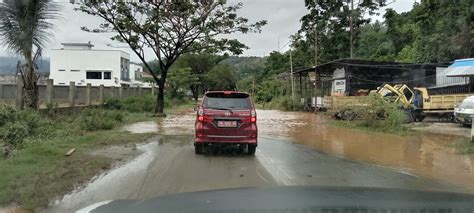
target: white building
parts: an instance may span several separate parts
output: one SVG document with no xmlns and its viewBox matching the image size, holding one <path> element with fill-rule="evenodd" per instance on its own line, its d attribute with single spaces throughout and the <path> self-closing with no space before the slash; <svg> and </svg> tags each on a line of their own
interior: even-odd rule
<svg viewBox="0 0 474 213">
<path fill-rule="evenodd" d="M 63 43 L 63 48 L 51 50 L 50 67 L 50 78 L 54 80 L 54 85 L 69 85 L 69 82 L 74 81 L 78 85 L 85 85 L 90 83 L 94 86 L 100 86 L 101 84 L 105 86 L 121 86 L 122 84 L 131 85 L 130 62 L 130 54 L 117 50 L 98 50 L 92 49 L 93 45 L 89 43 Z"/>
<path fill-rule="evenodd" d="M 144 87 L 146 83 L 142 82 L 143 72 L 143 67 L 141 64 L 133 62 L 131 62 L 130 65 L 130 74 L 131 86 L 137 86 Z"/>
</svg>

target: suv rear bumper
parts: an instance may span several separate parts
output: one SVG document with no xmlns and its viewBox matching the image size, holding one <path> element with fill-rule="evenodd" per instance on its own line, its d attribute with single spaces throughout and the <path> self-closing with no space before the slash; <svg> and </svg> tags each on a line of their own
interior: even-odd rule
<svg viewBox="0 0 474 213">
<path fill-rule="evenodd" d="M 195 137 L 194 143 L 196 144 L 205 143 L 220 143 L 239 144 L 257 144 L 257 138 L 248 137 L 232 136 L 221 136 L 207 135 L 205 136 L 199 137 Z"/>
</svg>

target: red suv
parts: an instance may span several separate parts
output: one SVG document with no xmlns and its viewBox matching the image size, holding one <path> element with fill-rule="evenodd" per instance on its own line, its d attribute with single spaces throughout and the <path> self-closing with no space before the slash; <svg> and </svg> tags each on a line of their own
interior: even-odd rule
<svg viewBox="0 0 474 213">
<path fill-rule="evenodd" d="M 246 150 L 249 155 L 255 154 L 257 143 L 257 134 L 256 113 L 254 105 L 247 93 L 231 91 L 212 91 L 205 94 L 203 99 L 196 109 L 197 113 L 197 117 L 195 125 L 195 136 L 194 145 L 196 154 L 203 154 L 207 149 L 224 146 L 232 146 L 241 150 Z"/>
</svg>

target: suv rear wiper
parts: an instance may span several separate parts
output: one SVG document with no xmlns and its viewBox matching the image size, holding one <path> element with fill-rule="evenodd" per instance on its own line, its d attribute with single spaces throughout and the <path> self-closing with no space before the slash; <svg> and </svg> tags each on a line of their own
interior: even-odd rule
<svg viewBox="0 0 474 213">
<path fill-rule="evenodd" d="M 213 107 L 208 108 L 210 109 L 223 110 L 227 110 L 231 112 L 232 113 L 233 113 L 232 110 L 233 109 L 227 108 Z"/>
</svg>

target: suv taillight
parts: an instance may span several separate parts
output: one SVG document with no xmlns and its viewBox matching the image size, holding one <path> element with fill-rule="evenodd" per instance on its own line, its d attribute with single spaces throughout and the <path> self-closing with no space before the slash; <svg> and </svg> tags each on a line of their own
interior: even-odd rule
<svg viewBox="0 0 474 213">
<path fill-rule="evenodd" d="M 252 107 L 251 114 L 251 122 L 254 123 L 255 123 L 257 118 L 256 117 L 256 110 L 253 108 Z"/>
<path fill-rule="evenodd" d="M 198 112 L 197 110 L 197 115 L 198 117 L 197 116 L 198 121 L 204 121 L 204 111 L 202 107 L 199 107 Z"/>
</svg>

